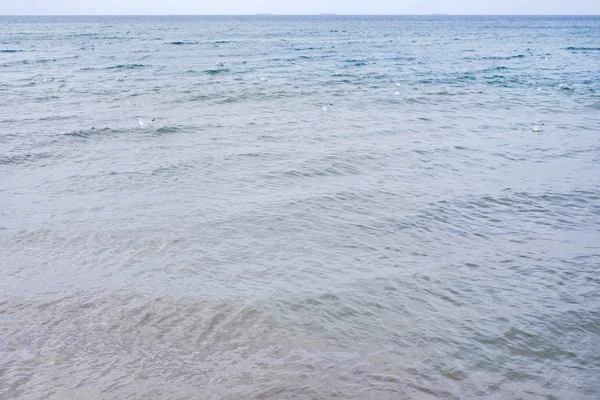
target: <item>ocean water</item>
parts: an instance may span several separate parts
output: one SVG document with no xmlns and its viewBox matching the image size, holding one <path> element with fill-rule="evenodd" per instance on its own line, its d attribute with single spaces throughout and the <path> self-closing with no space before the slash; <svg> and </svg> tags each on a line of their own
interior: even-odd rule
<svg viewBox="0 0 600 400">
<path fill-rule="evenodd" d="M 275 17 L 0 17 L 0 399 L 600 399 L 600 17 Z M 532 132 L 532 125 L 543 123 L 543 132 Z"/>
</svg>

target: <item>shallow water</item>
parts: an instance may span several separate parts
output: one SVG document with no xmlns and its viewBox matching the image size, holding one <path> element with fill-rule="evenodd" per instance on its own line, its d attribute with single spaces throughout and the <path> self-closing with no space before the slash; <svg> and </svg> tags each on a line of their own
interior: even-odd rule
<svg viewBox="0 0 600 400">
<path fill-rule="evenodd" d="M 461 399 L 598 399 L 600 395 L 600 79 L 599 17 L 337 17 L 106 17 L 0 18 L 0 397 L 8 399 L 85 398 L 120 399 L 252 398 Z M 544 132 L 532 133 L 531 126 L 544 121 Z M 137 117 L 156 122 L 140 128 Z"/>
</svg>

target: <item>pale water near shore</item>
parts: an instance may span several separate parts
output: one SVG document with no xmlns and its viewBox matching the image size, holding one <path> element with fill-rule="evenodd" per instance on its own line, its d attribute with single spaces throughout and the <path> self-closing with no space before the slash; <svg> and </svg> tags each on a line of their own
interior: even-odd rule
<svg viewBox="0 0 600 400">
<path fill-rule="evenodd" d="M 191 398 L 410 399 L 599 399 L 600 395 L 600 73 L 600 17 L 110 17 L 0 18 L 0 399 L 186 399 Z M 139 127 L 137 117 L 156 120 L 150 126 Z M 532 125 L 544 122 L 544 132 L 531 132 Z"/>
</svg>

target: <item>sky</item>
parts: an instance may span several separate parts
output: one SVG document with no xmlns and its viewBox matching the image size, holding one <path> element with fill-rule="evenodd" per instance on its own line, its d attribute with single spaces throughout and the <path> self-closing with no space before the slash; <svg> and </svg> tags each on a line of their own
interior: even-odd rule
<svg viewBox="0 0 600 400">
<path fill-rule="evenodd" d="M 262 13 L 285 14 L 313 14 L 326 13 L 349 14 L 428 14 L 437 13 L 460 14 L 531 14 L 535 15 L 554 14 L 564 15 L 569 14 L 600 14 L 600 0 L 443 0 L 289 0 L 0 0 L 0 15 L 109 15 L 132 14 L 138 15 L 153 14 L 195 14 L 199 15 L 210 14 L 251 14 Z"/>
</svg>

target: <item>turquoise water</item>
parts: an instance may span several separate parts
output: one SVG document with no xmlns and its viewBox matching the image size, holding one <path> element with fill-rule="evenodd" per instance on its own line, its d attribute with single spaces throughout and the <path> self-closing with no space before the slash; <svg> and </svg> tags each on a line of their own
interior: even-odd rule
<svg viewBox="0 0 600 400">
<path fill-rule="evenodd" d="M 0 17 L 0 372 L 0 397 L 9 399 L 84 398 L 121 399 L 247 398 L 466 399 L 596 399 L 600 397 L 600 178 L 600 17 L 254 17 Z M 543 132 L 532 132 L 532 125 L 543 123 Z"/>
</svg>

